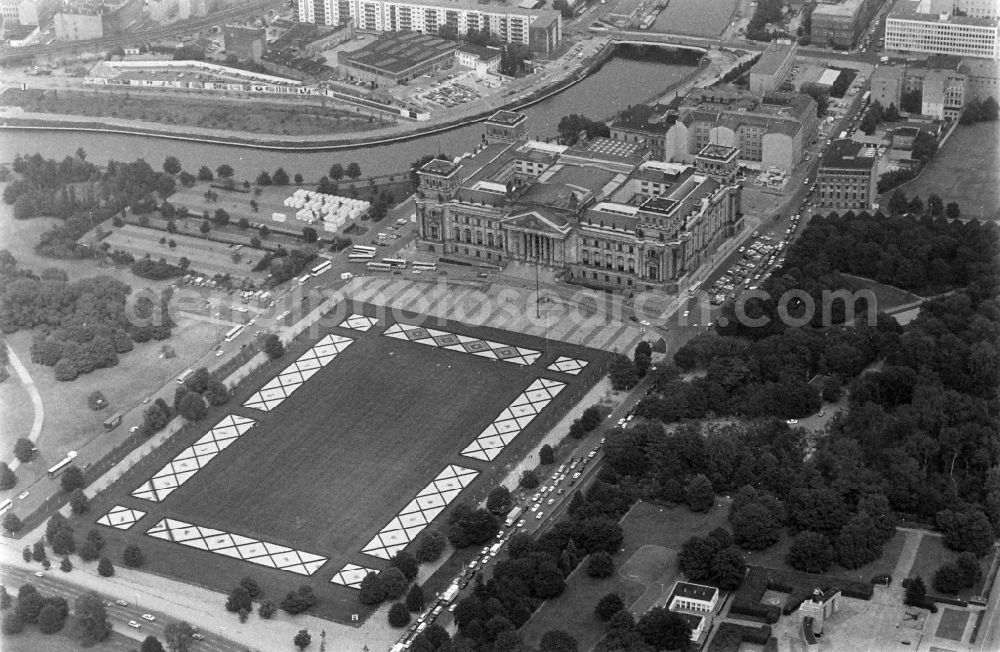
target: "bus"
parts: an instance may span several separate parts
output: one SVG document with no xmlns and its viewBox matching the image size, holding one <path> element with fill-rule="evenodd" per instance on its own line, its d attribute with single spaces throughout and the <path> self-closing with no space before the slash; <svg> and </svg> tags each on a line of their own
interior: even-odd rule
<svg viewBox="0 0 1000 652">
<path fill-rule="evenodd" d="M 868 107 L 871 95 L 871 91 L 866 91 L 862 97 L 861 103 L 861 107 L 863 108 Z"/>
<path fill-rule="evenodd" d="M 310 275 L 306 275 L 298 279 L 298 285 L 302 286 L 306 284 L 311 278 L 311 276 Z"/>
<path fill-rule="evenodd" d="M 379 262 L 369 261 L 367 264 L 367 269 L 373 271 L 392 271 L 392 266 L 388 264 L 383 262 Z"/>
<path fill-rule="evenodd" d="M 349 255 L 348 260 L 350 262 L 366 262 L 373 261 L 375 257 L 373 253 L 360 252 L 358 253 L 353 253 Z"/>
<path fill-rule="evenodd" d="M 182 373 L 176 380 L 177 384 L 182 384 L 189 378 L 194 375 L 194 369 L 189 368 Z"/>
<path fill-rule="evenodd" d="M 382 258 L 382 262 L 387 264 L 393 267 L 405 268 L 407 264 L 407 260 L 400 258 L 386 258 Z"/>
<path fill-rule="evenodd" d="M 437 268 L 437 264 L 433 262 L 417 261 L 413 261 L 411 264 L 413 268 L 417 269 L 426 270 L 433 270 Z"/>
<path fill-rule="evenodd" d="M 377 251 L 376 247 L 370 246 L 358 245 L 354 245 L 353 244 L 351 254 L 360 253 L 370 253 L 374 255 Z"/>
<path fill-rule="evenodd" d="M 103 426 L 106 430 L 110 431 L 117 427 L 121 423 L 122 419 L 122 414 L 116 413 L 109 418 L 103 422 Z"/>
<path fill-rule="evenodd" d="M 316 277 L 333 267 L 331 261 L 325 261 L 318 265 L 311 270 L 311 276 Z"/>
<path fill-rule="evenodd" d="M 225 338 L 225 342 L 231 342 L 240 335 L 244 327 L 241 325 L 237 325 L 230 329 L 226 334 Z"/>
<path fill-rule="evenodd" d="M 12 501 L 9 497 L 0 502 L 0 515 L 2 515 L 12 507 Z"/>
<path fill-rule="evenodd" d="M 49 478 L 54 478 L 60 474 L 64 469 L 72 463 L 74 458 L 68 456 L 48 469 L 47 473 Z"/>
</svg>

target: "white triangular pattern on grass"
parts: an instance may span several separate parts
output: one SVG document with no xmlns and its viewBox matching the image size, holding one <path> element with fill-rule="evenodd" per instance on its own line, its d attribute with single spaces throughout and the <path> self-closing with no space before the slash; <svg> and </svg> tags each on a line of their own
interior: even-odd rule
<svg viewBox="0 0 1000 652">
<path fill-rule="evenodd" d="M 270 411 L 279 405 L 321 367 L 325 366 L 355 341 L 350 338 L 333 334 L 328 334 L 271 380 L 265 384 L 244 403 L 244 407 L 266 411 Z"/>
<path fill-rule="evenodd" d="M 587 365 L 589 361 L 564 356 L 560 356 L 551 364 L 546 368 L 551 371 L 555 371 L 572 375 L 578 375 Z"/>
<path fill-rule="evenodd" d="M 490 461 L 496 458 L 509 443 L 553 400 L 565 386 L 565 383 L 542 378 L 537 378 L 504 409 L 482 433 L 461 452 L 463 456 Z"/>
<path fill-rule="evenodd" d="M 500 360 L 524 366 L 532 365 L 541 355 L 539 351 L 447 332 L 398 322 L 388 328 L 383 334 L 393 338 L 412 341 L 431 346 L 468 353 L 489 359 Z"/>
<path fill-rule="evenodd" d="M 362 581 L 367 574 L 373 572 L 378 573 L 378 570 L 359 566 L 348 562 L 341 570 L 335 573 L 330 582 L 355 589 L 359 589 Z"/>
<path fill-rule="evenodd" d="M 146 514 L 145 511 L 134 509 L 119 505 L 115 505 L 105 514 L 97 520 L 97 523 L 118 529 L 127 530 Z"/>
<path fill-rule="evenodd" d="M 149 536 L 166 540 L 196 549 L 237 559 L 265 567 L 278 569 L 302 575 L 313 575 L 329 558 L 312 553 L 297 550 L 278 544 L 263 541 L 229 533 L 217 529 L 199 526 L 173 519 L 162 519 L 145 532 Z"/>
<path fill-rule="evenodd" d="M 378 324 L 378 319 L 367 317 L 356 313 L 348 316 L 343 322 L 338 325 L 342 328 L 360 331 L 367 331 Z"/>
<path fill-rule="evenodd" d="M 466 487 L 479 475 L 476 470 L 454 465 L 449 465 L 425 487 L 418 492 L 416 497 L 411 501 L 377 533 L 371 541 L 363 547 L 362 552 L 369 555 L 389 560 L 395 553 L 404 548 Z"/>
<path fill-rule="evenodd" d="M 217 452 L 227 447 L 258 423 L 254 420 L 238 415 L 227 415 L 191 446 L 182 451 L 163 467 L 153 474 L 152 478 L 133 491 L 131 495 L 137 498 L 159 502 L 192 477 L 219 453 Z M 216 451 L 202 453 L 198 451 L 207 451 L 214 447 Z"/>
</svg>

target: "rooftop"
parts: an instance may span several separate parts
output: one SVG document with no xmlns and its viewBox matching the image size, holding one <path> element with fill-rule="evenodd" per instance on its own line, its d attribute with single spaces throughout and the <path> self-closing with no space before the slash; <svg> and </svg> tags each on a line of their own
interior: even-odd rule
<svg viewBox="0 0 1000 652">
<path fill-rule="evenodd" d="M 457 47 L 455 43 L 435 36 L 413 32 L 389 32 L 381 36 L 376 40 L 353 52 L 340 54 L 344 61 L 369 67 L 390 73 L 400 73 L 422 63 L 453 52 Z"/>
<path fill-rule="evenodd" d="M 698 629 L 704 619 L 703 616 L 676 610 L 675 613 L 685 620 L 691 629 L 693 631 Z"/>
<path fill-rule="evenodd" d="M 718 589 L 714 587 L 678 581 L 675 585 L 667 605 L 676 597 L 699 600 L 709 602 L 715 598 L 718 594 Z"/>
<path fill-rule="evenodd" d="M 847 17 L 854 16 L 858 12 L 862 5 L 867 0 L 845 0 L 836 4 L 818 4 L 813 11 L 813 16 L 831 16 Z"/>
<path fill-rule="evenodd" d="M 967 16 L 957 16 L 953 14 L 932 11 L 932 5 L 930 0 L 898 0 L 888 15 L 887 19 L 914 20 L 928 22 L 938 22 L 955 24 L 985 26 L 996 26 L 1000 23 L 1000 19 L 994 18 L 983 18 Z"/>
<path fill-rule="evenodd" d="M 789 56 L 793 55 L 797 47 L 794 42 L 784 43 L 780 43 L 777 41 L 772 41 L 756 64 L 751 69 L 751 74 L 774 75 L 786 61 Z"/>
<path fill-rule="evenodd" d="M 526 120 L 526 116 L 523 114 L 506 110 L 500 110 L 495 113 L 486 120 L 486 122 L 506 126 L 515 126 Z"/>
<path fill-rule="evenodd" d="M 566 150 L 565 155 L 598 161 L 603 160 L 613 162 L 619 162 L 638 163 L 643 159 L 644 145 L 640 143 L 628 142 L 601 137 L 584 142 L 579 142 Z"/>
<path fill-rule="evenodd" d="M 708 144 L 696 155 L 701 158 L 723 161 L 728 160 L 738 153 L 738 148 L 715 144 Z"/>
<path fill-rule="evenodd" d="M 499 58 L 501 55 L 499 48 L 463 43 L 456 48 L 461 51 L 475 56 L 483 61 L 488 61 L 495 58 Z"/>
<path fill-rule="evenodd" d="M 658 104 L 654 105 L 638 104 L 621 111 L 613 123 L 612 128 L 646 132 L 647 133 L 666 133 L 676 121 L 678 114 L 667 105 Z"/>
<path fill-rule="evenodd" d="M 846 139 L 833 141 L 827 148 L 822 159 L 820 168 L 855 169 L 872 169 L 876 162 L 876 158 L 868 154 L 872 149 L 862 143 Z"/>
</svg>

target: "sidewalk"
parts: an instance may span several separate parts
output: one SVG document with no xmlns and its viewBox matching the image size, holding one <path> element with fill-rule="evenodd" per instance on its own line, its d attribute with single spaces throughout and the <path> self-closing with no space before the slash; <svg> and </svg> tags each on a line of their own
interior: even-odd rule
<svg viewBox="0 0 1000 652">
<path fill-rule="evenodd" d="M 5 343 L 10 364 L 21 383 L 30 395 L 33 411 L 33 421 L 31 430 L 28 438 L 32 443 L 36 443 L 40 434 L 44 419 L 44 408 L 40 394 L 33 381 L 27 369 L 9 343 Z M 18 459 L 14 458 L 8 465 L 11 471 L 15 471 L 21 463 Z"/>
</svg>

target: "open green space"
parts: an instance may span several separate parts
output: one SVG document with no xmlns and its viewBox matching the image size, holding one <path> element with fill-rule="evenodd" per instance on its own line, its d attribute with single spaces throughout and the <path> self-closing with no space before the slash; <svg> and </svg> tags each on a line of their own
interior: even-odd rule
<svg viewBox="0 0 1000 652">
<path fill-rule="evenodd" d="M 681 577 L 676 565 L 676 556 L 683 542 L 693 536 L 705 536 L 717 527 L 725 527 L 727 508 L 716 505 L 706 514 L 695 514 L 685 506 L 668 507 L 639 501 L 620 522 L 624 533 L 623 550 L 614 556 L 616 572 L 607 579 L 595 579 L 587 576 L 585 560 L 567 580 L 567 589 L 560 597 L 543 604 L 521 630 L 527 643 L 537 645 L 544 633 L 555 628 L 571 632 L 582 650 L 590 649 L 604 635 L 605 625 L 594 613 L 594 608 L 602 596 L 614 592 L 619 593 L 636 618 L 654 605 Z"/>
<path fill-rule="evenodd" d="M 49 635 L 40 633 L 35 625 L 28 625 L 22 633 L 15 635 L 3 635 L 0 639 L 0 647 L 6 652 L 79 652 L 82 648 L 73 631 L 74 627 L 73 616 L 69 617 L 63 630 L 55 634 Z M 131 652 L 140 648 L 141 642 L 127 637 L 117 632 L 112 632 L 107 639 L 86 649 L 90 652 Z"/>
<path fill-rule="evenodd" d="M 909 574 L 910 577 L 922 576 L 927 586 L 928 594 L 934 595 L 938 593 L 933 587 L 933 577 L 938 568 L 947 563 L 954 562 L 960 554 L 947 548 L 942 537 L 925 534 L 922 539 Z M 994 553 L 986 555 L 978 561 L 982 570 L 981 579 L 974 586 L 962 590 L 955 596 L 947 597 L 956 597 L 962 600 L 967 600 L 981 594 L 995 552 L 994 548 Z"/>
<path fill-rule="evenodd" d="M 876 298 L 878 311 L 884 312 L 899 306 L 913 303 L 922 299 L 920 296 L 899 288 L 869 279 L 842 273 L 837 275 L 844 288 L 854 292 L 865 290 L 871 291 Z"/>
<path fill-rule="evenodd" d="M 926 201 L 927 196 L 933 193 L 938 194 L 946 204 L 953 201 L 959 203 L 963 218 L 1000 219 L 1000 176 L 1000 132 L 993 123 L 979 123 L 971 126 L 959 126 L 917 179 L 911 181 L 900 187 L 908 197 L 918 195 Z"/>
<path fill-rule="evenodd" d="M 716 38 L 726 29 L 737 6 L 735 0 L 672 0 L 653 22 L 652 31 Z"/>
<path fill-rule="evenodd" d="M 241 407 L 245 399 L 302 353 L 302 345 L 271 366 L 272 374 L 257 376 L 236 390 L 230 403 L 209 413 L 204 428 L 170 441 L 100 496 L 87 518 L 76 526 L 82 532 L 112 506 L 120 503 L 149 513 L 127 532 L 101 527 L 115 558 L 128 541 L 142 544 L 149 570 L 225 592 L 248 573 L 258 579 L 268 597 L 279 601 L 288 590 L 307 582 L 321 600 L 314 613 L 347 622 L 354 613 L 371 613 L 357 602 L 357 591 L 329 583 L 332 576 L 348 562 L 375 568 L 385 567 L 385 561 L 361 553 L 361 548 L 450 463 L 481 471 L 480 476 L 457 500 L 483 497 L 495 481 L 493 467 L 526 449 L 531 440 L 541 435 L 545 424 L 572 405 L 576 388 L 593 383 L 600 368 L 594 357 L 602 354 L 550 343 L 548 354 L 530 368 L 383 336 L 384 322 L 368 333 L 330 329 L 356 341 L 269 413 Z M 311 577 L 263 567 L 143 535 L 162 518 L 173 518 L 329 557 L 329 562 Z M 131 497 L 132 491 L 230 412 L 253 418 L 260 422 L 163 501 L 156 503 Z M 568 387 L 529 425 L 496 461 L 496 465 L 460 456 L 460 451 L 539 375 L 566 381 Z M 523 335 L 435 322 L 434 327 L 545 351 L 545 342 Z M 557 352 L 596 361 L 576 379 L 543 370 Z M 308 347 L 326 332 L 312 334 Z"/>
<path fill-rule="evenodd" d="M 967 611 L 960 611 L 956 609 L 944 607 L 937 629 L 934 635 L 939 638 L 944 638 L 955 641 L 961 642 L 963 638 L 966 625 L 971 614 Z"/>
<path fill-rule="evenodd" d="M 249 133 L 292 135 L 347 133 L 369 130 L 386 124 L 351 111 L 334 108 L 325 101 L 321 105 L 296 100 L 286 101 L 265 101 L 254 98 L 236 102 L 227 94 L 207 98 L 133 90 L 129 92 L 107 91 L 44 90 L 8 88 L 1 97 L 6 106 L 19 106 L 29 112 L 49 113 L 134 120 L 163 124 L 231 130 Z"/>
</svg>

